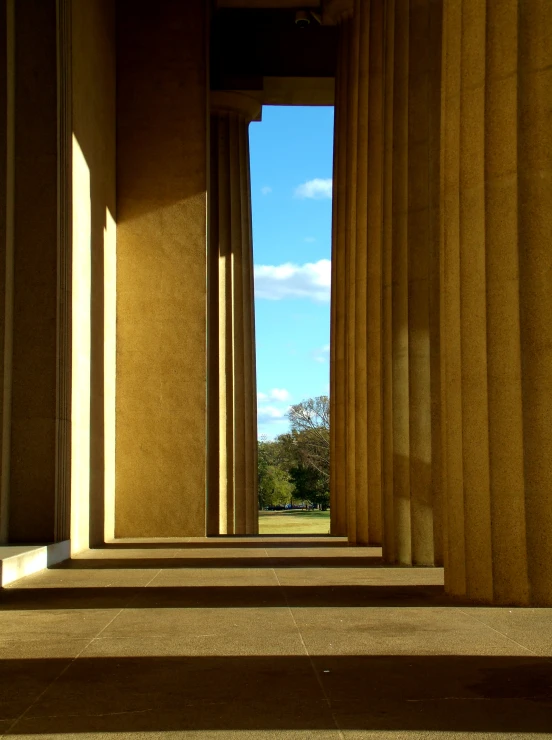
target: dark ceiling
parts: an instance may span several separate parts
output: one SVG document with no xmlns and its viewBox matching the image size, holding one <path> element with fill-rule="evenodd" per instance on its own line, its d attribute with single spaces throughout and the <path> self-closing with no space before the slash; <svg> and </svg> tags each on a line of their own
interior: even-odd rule
<svg viewBox="0 0 552 740">
<path fill-rule="evenodd" d="M 313 16 L 307 29 L 298 27 L 295 22 L 295 11 L 287 9 L 274 10 L 226 9 L 214 10 L 211 29 L 211 89 L 216 90 L 232 89 L 253 90 L 262 89 L 262 77 L 334 77 L 337 57 L 337 28 L 332 26 L 321 26 Z"/>
</svg>

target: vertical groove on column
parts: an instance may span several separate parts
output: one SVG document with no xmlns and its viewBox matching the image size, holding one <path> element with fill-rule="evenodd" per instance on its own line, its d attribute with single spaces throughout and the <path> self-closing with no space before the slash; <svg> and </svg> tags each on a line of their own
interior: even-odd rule
<svg viewBox="0 0 552 740">
<path fill-rule="evenodd" d="M 230 126 L 230 197 L 232 213 L 231 220 L 232 262 L 232 340 L 234 428 L 233 433 L 233 455 L 234 469 L 233 474 L 234 521 L 233 534 L 245 534 L 246 526 L 245 483 L 245 431 L 244 318 L 243 310 L 244 296 L 243 254 L 244 244 L 243 221 L 243 204 L 241 184 L 242 153 L 241 128 L 244 124 L 237 115 L 231 114 L 229 118 Z"/>
<path fill-rule="evenodd" d="M 446 341 L 447 321 L 449 317 L 446 310 L 448 302 L 445 266 L 446 219 L 445 209 L 450 199 L 448 183 L 445 179 L 445 170 L 446 156 L 450 157 L 446 149 L 447 137 L 447 123 L 446 115 L 450 88 L 447 65 L 447 16 L 443 10 L 442 23 L 441 76 L 440 110 L 441 116 L 439 138 L 440 145 L 439 160 L 439 212 L 438 275 L 438 287 L 433 289 L 438 291 L 439 317 L 438 315 L 439 349 L 438 363 L 439 367 L 439 391 L 438 401 L 440 416 L 439 420 L 440 444 L 440 474 L 439 479 L 442 510 L 442 562 L 444 570 L 444 580 L 445 590 L 449 585 L 450 568 L 449 563 L 449 520 L 447 449 L 447 414 Z"/>
<path fill-rule="evenodd" d="M 526 489 L 527 541 L 528 563 L 532 604 L 552 607 L 552 510 L 550 489 L 552 478 L 552 171 L 552 129 L 550 118 L 552 107 L 552 4 L 547 0 L 533 0 L 529 2 L 519 2 L 519 34 L 518 81 L 519 99 L 518 112 L 519 254 L 523 416 L 524 428 L 524 469 Z"/>
<path fill-rule="evenodd" d="M 338 379 L 336 375 L 337 354 L 337 346 L 339 339 L 339 334 L 337 330 L 337 302 L 341 294 L 341 290 L 337 290 L 338 273 L 338 207 L 337 184 L 339 165 L 340 128 L 341 112 L 339 103 L 341 83 L 341 51 L 342 45 L 340 36 L 338 44 L 336 77 L 335 83 L 334 126 L 332 179 L 332 243 L 331 276 L 330 329 L 330 459 L 330 528 L 331 534 L 337 535 L 341 534 L 341 523 L 338 507 L 338 503 L 341 497 L 338 493 L 338 474 L 339 466 L 337 452 L 337 440 L 338 412 L 337 397 Z"/>
<path fill-rule="evenodd" d="M 207 516 L 206 529 L 207 535 L 219 534 L 220 482 L 220 440 L 219 379 L 220 356 L 219 297 L 219 191 L 218 183 L 219 167 L 219 117 L 212 115 L 210 119 L 210 175 L 209 204 L 210 216 L 209 220 L 208 283 L 208 389 L 207 397 L 208 409 L 208 458 L 207 495 Z"/>
<path fill-rule="evenodd" d="M 71 203 L 72 143 L 71 20 L 71 3 L 67 0 L 58 0 L 56 5 L 57 25 L 57 62 L 58 130 L 57 134 L 58 158 L 58 222 L 57 226 L 58 252 L 57 312 L 56 423 L 56 497 L 55 538 L 57 542 L 70 539 L 71 471 L 71 358 L 71 278 L 72 257 L 71 240 L 72 210 Z"/>
<path fill-rule="evenodd" d="M 252 297 L 250 289 L 249 273 L 251 266 L 249 251 L 250 247 L 248 220 L 248 213 L 247 166 L 249 154 L 247 144 L 248 135 L 247 124 L 241 124 L 239 131 L 240 167 L 239 171 L 240 179 L 239 189 L 241 204 L 242 258 L 242 298 L 243 344 L 242 351 L 244 395 L 243 402 L 244 446 L 243 450 L 244 470 L 244 533 L 252 533 L 251 504 L 252 482 L 251 473 L 251 464 L 254 444 L 256 446 L 256 437 L 252 437 L 250 420 L 251 412 L 251 392 L 252 384 L 251 369 L 251 354 L 253 346 L 249 308 Z"/>
<path fill-rule="evenodd" d="M 253 319 L 254 303 L 252 239 L 249 172 L 249 151 L 248 122 L 242 121 L 240 127 L 240 158 L 242 234 L 243 294 L 243 328 L 244 378 L 244 433 L 245 499 L 245 526 L 244 533 L 253 534 L 257 532 L 258 509 L 256 480 L 257 474 L 256 457 L 255 453 L 257 444 L 256 417 L 255 345 Z"/>
<path fill-rule="evenodd" d="M 335 83 L 334 125 L 332 177 L 332 238 L 331 276 L 330 327 L 330 391 L 329 395 L 330 433 L 330 532 L 335 535 L 340 533 L 338 505 L 337 460 L 336 448 L 337 436 L 336 432 L 337 424 L 337 382 L 336 373 L 337 343 L 338 339 L 337 330 L 337 301 L 340 291 L 336 291 L 338 275 L 337 236 L 338 232 L 337 213 L 338 199 L 336 195 L 337 185 L 337 174 L 339 166 L 339 157 L 338 153 L 340 140 L 339 130 L 340 112 L 339 100 L 340 90 L 340 77 L 341 43 L 338 41 L 337 64 Z"/>
<path fill-rule="evenodd" d="M 348 534 L 350 542 L 356 543 L 358 539 L 357 520 L 357 512 L 359 493 L 356 471 L 356 446 L 355 442 L 356 420 L 355 367 L 356 356 L 355 335 L 355 279 L 356 222 L 357 210 L 356 206 L 357 158 L 358 92 L 359 24 L 349 20 L 344 23 L 348 39 L 349 59 L 347 106 L 348 110 L 347 123 L 347 150 L 346 203 L 345 246 L 347 299 L 346 306 L 346 440 L 347 449 L 346 476 L 348 519 Z"/>
<path fill-rule="evenodd" d="M 429 20 L 429 48 L 427 105 L 429 112 L 428 134 L 429 138 L 429 224 L 429 266 L 428 271 L 429 313 L 430 393 L 431 434 L 431 494 L 433 513 L 433 563 L 438 566 L 443 566 L 443 521 L 441 423 L 440 323 L 441 280 L 440 265 L 440 153 L 441 102 L 442 3 L 429 0 L 428 4 Z"/>
<path fill-rule="evenodd" d="M 525 516 L 525 487 L 523 471 L 523 428 L 521 372 L 518 237 L 517 128 L 518 0 L 487 2 L 487 41 L 485 101 L 485 145 L 486 277 L 488 354 L 487 359 L 489 415 L 489 446 L 492 531 L 493 583 L 494 601 L 505 604 L 510 598 L 519 603 L 528 603 L 527 558 Z"/>
<path fill-rule="evenodd" d="M 492 599 L 492 576 L 487 382 L 486 281 L 485 261 L 484 114 L 485 72 L 485 15 L 480 0 L 462 0 L 461 68 L 460 171 L 459 175 L 460 197 L 459 227 L 460 258 L 461 378 L 463 477 L 465 526 L 470 535 L 465 541 L 466 575 L 466 586 L 468 597 L 484 600 Z"/>
<path fill-rule="evenodd" d="M 383 520 L 383 557 L 386 562 L 394 563 L 396 559 L 393 488 L 393 414 L 392 313 L 392 240 L 393 146 L 393 112 L 395 0 L 388 0 L 385 7 L 385 28 L 384 117 L 383 176 L 382 291 L 382 378 L 383 432 L 382 436 Z"/>
<path fill-rule="evenodd" d="M 251 340 L 249 344 L 249 362 L 251 381 L 249 396 L 250 413 L 249 418 L 250 432 L 252 443 L 251 451 L 252 455 L 249 467 L 252 481 L 252 490 L 250 499 L 251 517 L 251 527 L 249 531 L 253 534 L 258 534 L 259 528 L 258 499 L 258 487 L 257 402 L 256 349 L 255 307 L 254 274 L 254 263 L 251 202 L 250 153 L 248 128 L 245 132 L 246 148 L 246 190 L 248 247 L 247 251 L 248 259 L 249 301 L 246 307 L 247 320 L 249 325 L 249 333 Z"/>
<path fill-rule="evenodd" d="M 409 444 L 412 563 L 420 565 L 432 565 L 434 558 L 431 471 L 431 416 L 429 303 L 430 203 L 429 181 L 430 173 L 430 148 L 429 125 L 431 111 L 429 104 L 429 72 L 430 56 L 433 52 L 430 46 L 429 0 L 421 0 L 411 5 L 409 29 L 408 110 L 408 216 L 407 220 L 408 310 Z"/>
<path fill-rule="evenodd" d="M 408 237 L 407 211 L 408 205 L 408 65 L 409 1 L 403 0 L 396 5 L 395 23 L 393 127 L 393 140 L 394 156 L 393 160 L 392 253 L 392 347 L 393 369 L 393 472 L 395 547 L 396 559 L 400 564 L 411 565 L 410 479 L 409 460 L 409 378 L 408 355 Z"/>
<path fill-rule="evenodd" d="M 371 329 L 367 306 L 367 297 L 369 280 L 367 259 L 368 235 L 368 170 L 370 165 L 368 157 L 369 44 L 370 0 L 363 2 L 357 0 L 355 4 L 353 57 L 354 72 L 351 79 L 357 90 L 356 115 L 352 122 L 352 135 L 355 141 L 353 155 L 356 165 L 356 174 L 353 166 L 352 198 L 354 210 L 351 214 L 351 245 L 355 247 L 350 257 L 350 280 L 349 287 L 354 310 L 350 313 L 352 350 L 354 407 L 350 413 L 349 422 L 354 412 L 354 449 L 349 446 L 349 454 L 354 453 L 356 543 L 366 545 L 369 541 L 369 521 L 371 517 L 368 506 L 369 486 L 368 453 L 368 407 L 367 340 Z M 356 65 L 354 58 L 358 48 L 358 59 Z"/>
<path fill-rule="evenodd" d="M 11 478 L 11 433 L 12 411 L 13 357 L 14 304 L 14 240 L 15 218 L 15 70 L 15 0 L 6 0 L 5 6 L 6 20 L 6 179 L 5 222 L 5 288 L 3 356 L 2 413 L 2 446 L 0 498 L 0 543 L 7 542 L 9 538 L 9 521 Z"/>
<path fill-rule="evenodd" d="M 233 383 L 232 334 L 233 297 L 232 293 L 231 242 L 230 161 L 229 122 L 228 117 L 222 117 L 219 126 L 219 299 L 219 375 L 220 493 L 219 513 L 220 519 L 220 534 L 232 534 L 234 513 L 233 508 Z"/>
<path fill-rule="evenodd" d="M 382 242 L 383 192 L 383 80 L 384 6 L 383 0 L 372 0 L 370 4 L 370 16 L 367 20 L 365 33 L 369 38 L 369 97 L 367 101 L 368 114 L 366 125 L 368 160 L 367 217 L 368 224 L 367 243 L 367 355 L 368 459 L 368 499 L 369 525 L 368 540 L 371 545 L 380 545 L 382 541 Z"/>
<path fill-rule="evenodd" d="M 445 577 L 445 584 L 449 592 L 456 595 L 465 594 L 466 582 L 464 529 L 464 494 L 462 456 L 461 347 L 460 288 L 460 233 L 459 176 L 460 119 L 461 35 L 462 19 L 460 3 L 447 3 L 445 7 L 443 27 L 445 38 L 443 81 L 444 123 L 442 138 L 444 155 L 442 171 L 443 183 L 443 238 L 441 256 L 443 275 L 443 309 L 441 338 L 442 360 L 443 406 L 446 411 L 446 420 L 443 426 L 443 455 L 447 473 L 445 494 L 447 510 L 447 547 Z"/>
<path fill-rule="evenodd" d="M 335 125 L 334 134 L 334 183 L 332 241 L 332 306 L 331 345 L 332 359 L 330 369 L 330 389 L 331 475 L 330 489 L 331 501 L 331 530 L 334 535 L 348 535 L 347 518 L 348 504 L 346 446 L 346 337 L 346 247 L 345 240 L 346 196 L 347 182 L 346 178 L 347 142 L 348 127 L 347 123 L 348 69 L 347 57 L 349 37 L 347 27 L 343 24 L 340 29 L 336 83 Z"/>
</svg>

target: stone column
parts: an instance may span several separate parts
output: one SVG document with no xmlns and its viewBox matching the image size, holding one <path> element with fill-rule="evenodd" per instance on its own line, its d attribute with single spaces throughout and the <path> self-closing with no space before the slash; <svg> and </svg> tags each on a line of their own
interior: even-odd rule
<svg viewBox="0 0 552 740">
<path fill-rule="evenodd" d="M 324 21 L 340 24 L 340 43 L 336 87 L 336 104 L 332 281 L 331 442 L 331 459 L 332 533 L 347 534 L 351 543 L 376 545 L 381 543 L 381 328 L 382 192 L 381 181 L 383 150 L 383 2 L 358 0 L 349 3 L 336 1 L 326 4 Z"/>
<path fill-rule="evenodd" d="M 328 22 L 341 22 L 335 85 L 333 191 L 332 240 L 330 375 L 330 493 L 331 533 L 340 536 L 348 535 L 347 498 L 347 462 L 345 388 L 346 318 L 345 218 L 345 200 L 347 164 L 347 104 L 348 84 L 347 45 L 352 12 L 352 2 L 341 14 L 324 19 Z"/>
<path fill-rule="evenodd" d="M 0 4 L 0 207 L 0 398 L 1 416 L 0 435 L 1 439 L 0 454 L 0 545 L 9 541 L 10 448 L 11 414 L 11 355 L 13 323 L 13 215 L 14 118 L 13 90 L 14 86 L 14 9 L 13 0 L 9 2 L 5 1 Z"/>
<path fill-rule="evenodd" d="M 434 543 L 440 543 L 440 512 L 439 436 L 432 433 L 440 428 L 438 356 L 438 324 L 434 319 L 439 288 L 438 251 L 439 229 L 438 211 L 440 90 L 441 6 L 431 0 L 394 0 L 386 3 L 384 188 L 382 341 L 383 349 L 383 472 L 384 558 L 390 563 L 430 565 L 441 560 Z"/>
<path fill-rule="evenodd" d="M 209 12 L 204 0 L 188 0 L 184 3 L 165 0 L 156 4 L 154 17 L 149 3 L 117 0 L 117 93 L 116 97 L 117 145 L 117 301 L 115 523 L 115 537 L 162 537 L 205 536 L 206 526 L 206 495 L 207 383 L 206 332 L 208 140 L 208 82 L 206 66 Z"/>
<path fill-rule="evenodd" d="M 58 538 L 56 488 L 58 335 L 58 98 L 56 1 L 33 0 L 24 4 L 13 2 L 7 3 L 8 15 L 8 181 L 6 205 L 6 255 L 4 337 L 3 459 L 4 537 L 10 542 L 51 542 Z"/>
<path fill-rule="evenodd" d="M 442 222 L 441 266 L 443 278 L 441 337 L 443 392 L 443 427 L 444 489 L 447 513 L 445 563 L 447 592 L 486 602 L 552 606 L 552 370 L 552 148 L 550 116 L 552 105 L 552 7 L 548 0 L 459 0 L 445 4 L 443 69 Z"/>
<path fill-rule="evenodd" d="M 253 270 L 248 128 L 250 121 L 260 117 L 261 105 L 257 100 L 239 93 L 215 92 L 211 94 L 211 147 L 209 281 L 209 475 L 208 534 L 253 534 L 258 533 L 256 393 Z"/>
</svg>

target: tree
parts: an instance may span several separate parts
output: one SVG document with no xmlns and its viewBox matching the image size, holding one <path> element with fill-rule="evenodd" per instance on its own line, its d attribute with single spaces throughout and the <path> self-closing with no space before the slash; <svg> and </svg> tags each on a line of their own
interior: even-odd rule
<svg viewBox="0 0 552 740">
<path fill-rule="evenodd" d="M 303 401 L 291 407 L 288 413 L 291 429 L 289 433 L 281 434 L 274 441 L 261 440 L 258 446 L 258 484 L 260 508 L 292 502 L 293 498 L 310 502 L 325 509 L 329 503 L 329 400 L 327 396 L 320 396 Z"/>
<path fill-rule="evenodd" d="M 291 407 L 288 413 L 288 417 L 292 430 L 291 434 L 302 464 L 307 467 L 311 467 L 318 471 L 328 482 L 329 478 L 329 456 L 330 448 L 329 425 L 329 396 L 320 396 L 303 401 Z"/>
<path fill-rule="evenodd" d="M 314 506 L 320 506 L 322 510 L 326 510 L 329 504 L 329 495 L 327 479 L 320 472 L 314 468 L 300 464 L 290 468 L 290 478 L 294 486 L 296 498 L 310 502 Z"/>
<path fill-rule="evenodd" d="M 258 447 L 258 490 L 259 508 L 270 506 L 284 505 L 291 500 L 293 492 L 293 484 L 290 479 L 288 468 L 283 462 L 282 447 L 278 440 L 270 442 L 259 442 Z"/>
</svg>

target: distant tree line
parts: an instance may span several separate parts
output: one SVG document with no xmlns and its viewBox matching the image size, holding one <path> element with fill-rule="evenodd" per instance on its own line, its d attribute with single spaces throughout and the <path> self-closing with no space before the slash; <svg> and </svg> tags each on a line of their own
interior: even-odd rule
<svg viewBox="0 0 552 740">
<path fill-rule="evenodd" d="M 327 509 L 329 505 L 329 397 L 319 396 L 302 402 L 291 407 L 287 415 L 291 426 L 290 432 L 280 435 L 272 441 L 258 441 L 258 481 L 259 509 L 304 501 L 317 508 Z"/>
</svg>

